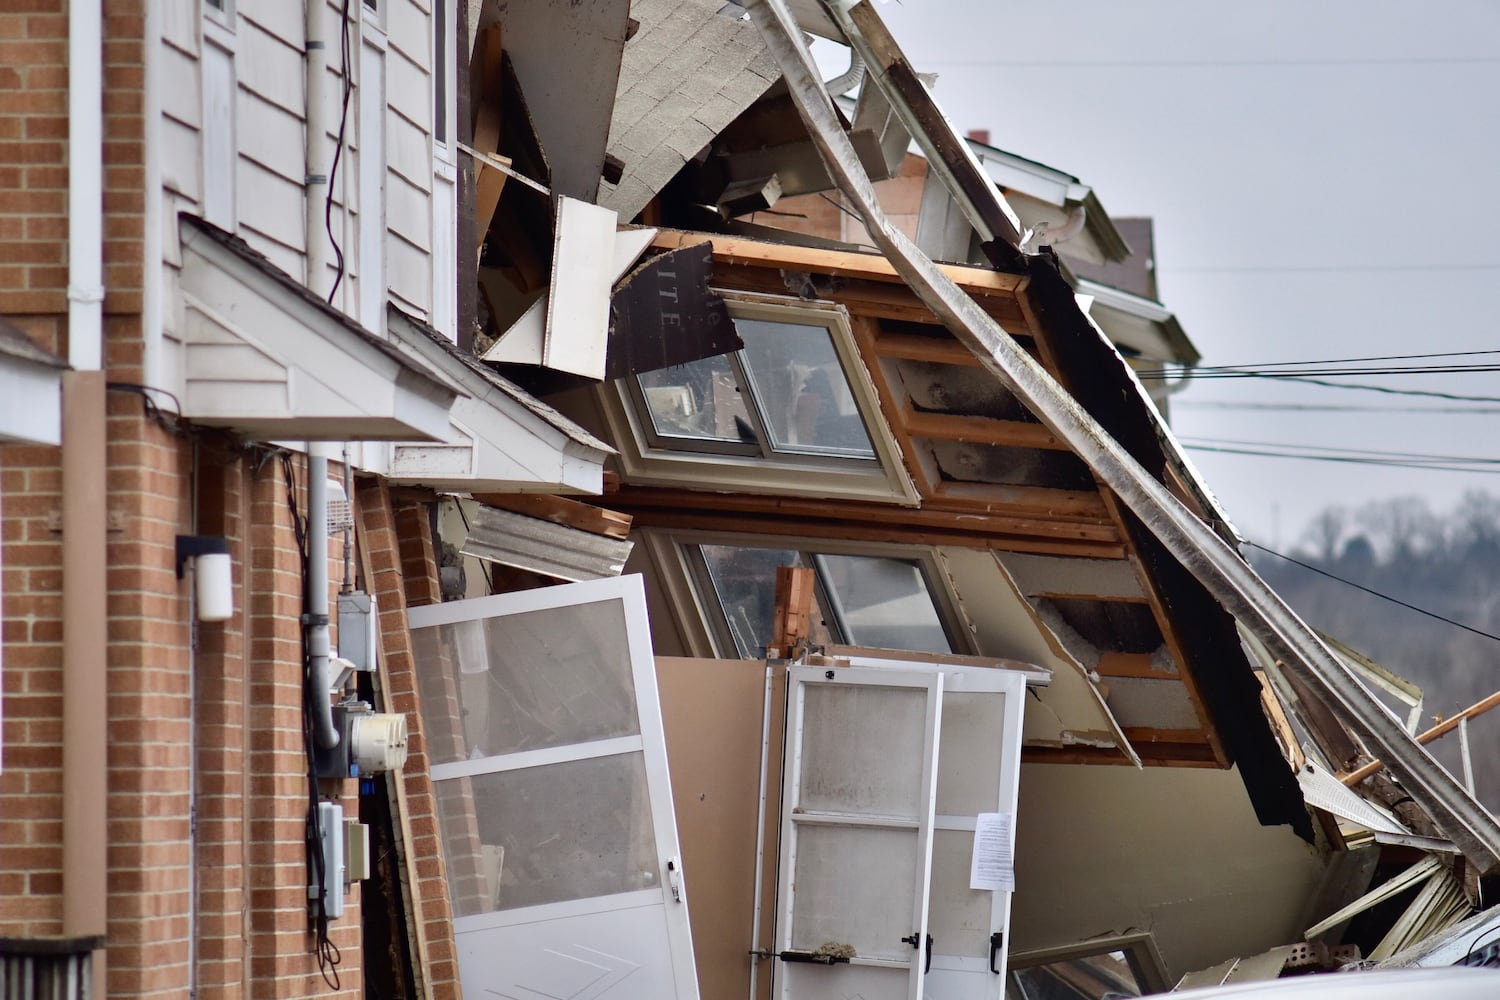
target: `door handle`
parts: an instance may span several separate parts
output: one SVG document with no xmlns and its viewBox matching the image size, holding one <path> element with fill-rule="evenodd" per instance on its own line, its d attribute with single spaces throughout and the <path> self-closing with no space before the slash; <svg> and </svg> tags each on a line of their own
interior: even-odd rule
<svg viewBox="0 0 1500 1000">
<path fill-rule="evenodd" d="M 996 967 L 996 961 L 999 953 L 1003 946 L 1004 936 L 1003 932 L 992 932 L 990 939 L 989 968 L 992 973 L 996 974 L 1000 974 L 1000 970 Z"/>
<path fill-rule="evenodd" d="M 933 941 L 933 937 L 929 932 L 926 936 L 925 946 L 924 975 L 930 972 L 932 957 Z M 917 932 L 899 939 L 904 943 L 910 944 L 915 949 L 919 947 L 920 938 Z"/>
<path fill-rule="evenodd" d="M 682 887 L 678 859 L 674 857 L 667 860 L 666 865 L 670 893 L 674 902 L 682 903 Z"/>
</svg>

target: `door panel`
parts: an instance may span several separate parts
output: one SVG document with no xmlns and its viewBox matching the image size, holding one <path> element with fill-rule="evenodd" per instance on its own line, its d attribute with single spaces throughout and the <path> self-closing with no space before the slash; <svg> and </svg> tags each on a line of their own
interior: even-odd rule
<svg viewBox="0 0 1500 1000">
<path fill-rule="evenodd" d="M 410 609 L 413 648 L 421 665 L 422 708 L 454 913 L 462 985 L 467 995 L 531 999 L 697 1000 L 698 994 L 641 579 L 630 576 Z"/>
<path fill-rule="evenodd" d="M 922 994 L 937 749 L 943 679 L 940 673 L 914 671 L 792 667 L 789 672 L 777 941 L 776 996 L 804 1000 L 858 996 L 866 1000 L 917 1000 Z M 837 965 L 818 962 L 819 957 L 839 959 Z"/>
</svg>

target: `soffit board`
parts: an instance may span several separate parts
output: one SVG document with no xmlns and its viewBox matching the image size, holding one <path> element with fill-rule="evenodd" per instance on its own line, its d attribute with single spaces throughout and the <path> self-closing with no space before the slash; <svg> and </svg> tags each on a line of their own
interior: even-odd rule
<svg viewBox="0 0 1500 1000">
<path fill-rule="evenodd" d="M 458 349 L 434 330 L 394 308 L 389 312 L 388 329 L 394 345 L 461 386 L 466 394 L 453 404 L 447 438 L 436 444 L 393 444 L 390 481 L 456 492 L 599 492 L 602 488 L 603 462 L 614 450 L 581 427 Z"/>
<path fill-rule="evenodd" d="M 457 386 L 383 342 L 322 301 L 237 238 L 199 220 L 182 217 L 182 267 L 178 275 L 182 307 L 176 319 L 184 356 L 183 417 L 197 424 L 230 428 L 250 438 L 265 440 L 444 440 L 451 407 L 461 393 Z"/>
</svg>

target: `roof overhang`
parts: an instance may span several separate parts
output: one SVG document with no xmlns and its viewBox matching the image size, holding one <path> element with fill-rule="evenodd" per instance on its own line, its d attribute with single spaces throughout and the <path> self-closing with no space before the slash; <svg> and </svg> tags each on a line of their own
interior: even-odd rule
<svg viewBox="0 0 1500 1000">
<path fill-rule="evenodd" d="M 19 328 L 0 317 L 0 443 L 59 444 L 61 439 L 61 379 L 67 364 L 62 359 L 36 346 Z"/>
<path fill-rule="evenodd" d="M 1078 292 L 1093 299 L 1088 311 L 1112 342 L 1146 358 L 1157 361 L 1194 365 L 1201 359 L 1201 355 L 1186 334 L 1174 313 L 1155 301 L 1086 279 L 1078 279 L 1076 285 Z"/>
<path fill-rule="evenodd" d="M 598 494 L 603 487 L 603 462 L 614 450 L 579 426 L 459 350 L 439 334 L 396 309 L 389 310 L 388 332 L 395 346 L 462 388 L 465 395 L 455 401 L 438 444 L 393 444 L 388 480 L 395 483 L 420 485 L 446 492 L 577 492 Z"/>
<path fill-rule="evenodd" d="M 449 411 L 459 394 L 458 388 L 384 343 L 321 300 L 234 236 L 189 216 L 181 216 L 182 265 L 179 277 L 182 306 L 175 325 L 183 347 L 183 416 L 197 424 L 229 428 L 248 437 L 263 440 L 446 440 L 449 430 Z"/>
</svg>

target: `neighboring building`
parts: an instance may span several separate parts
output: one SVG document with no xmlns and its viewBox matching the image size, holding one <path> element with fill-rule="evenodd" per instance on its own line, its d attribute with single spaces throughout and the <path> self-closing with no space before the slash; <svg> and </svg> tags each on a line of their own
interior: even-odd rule
<svg viewBox="0 0 1500 1000">
<path fill-rule="evenodd" d="M 1064 982 L 1078 996 L 1157 989 L 1243 956 L 1265 975 L 1391 953 L 1461 919 L 1500 855 L 1500 833 L 1351 680 L 1356 659 L 1277 625 L 1274 600 L 1232 553 L 1233 530 L 1176 448 L 1158 404 L 1127 364 L 1192 365 L 1198 357 L 1150 285 L 1108 284 L 1130 249 L 1089 188 L 1060 173 L 951 133 L 868 5 L 792 4 L 807 31 L 846 35 L 873 65 L 856 102 L 823 118 L 777 0 L 742 8 L 717 1 L 195 0 L 55 6 L 0 18 L 9 85 L 0 230 L 12 235 L 0 285 L 0 489 L 4 696 L 0 710 L 0 986 L 59 981 L 69 996 L 575 996 L 919 996 L 981 997 Z M 858 215 L 863 174 L 878 181 L 902 228 L 942 266 Z M 1380 755 L 1405 789 L 1381 772 L 1355 792 L 1332 779 Z"/>
</svg>

